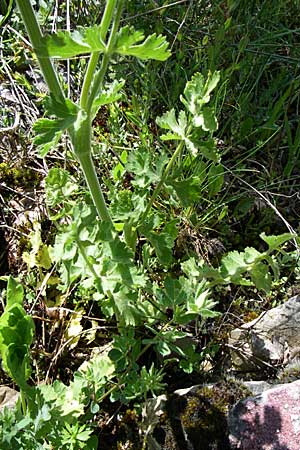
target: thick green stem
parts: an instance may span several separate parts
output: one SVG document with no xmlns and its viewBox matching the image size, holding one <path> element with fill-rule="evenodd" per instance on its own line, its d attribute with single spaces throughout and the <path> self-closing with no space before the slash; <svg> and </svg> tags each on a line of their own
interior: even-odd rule
<svg viewBox="0 0 300 450">
<path fill-rule="evenodd" d="M 73 149 L 80 163 L 83 173 L 94 203 L 101 220 L 112 222 L 110 215 L 108 211 L 94 165 L 92 158 L 91 145 L 91 120 L 90 116 L 83 112 L 82 112 L 78 128 L 74 133 L 72 141 L 73 145 Z"/>
<path fill-rule="evenodd" d="M 106 205 L 105 201 L 95 169 L 95 168 L 90 151 L 88 153 L 77 155 L 87 183 L 89 189 L 94 203 L 101 220 L 106 221 L 112 223 L 112 221 Z"/>
<path fill-rule="evenodd" d="M 65 97 L 57 76 L 56 72 L 51 61 L 49 57 L 45 56 L 41 57 L 38 54 L 38 49 L 41 45 L 43 36 L 38 23 L 33 9 L 30 0 L 16 0 L 17 5 L 19 9 L 28 34 L 32 45 L 35 52 L 42 72 L 45 80 L 48 86 L 50 93 L 59 100 L 63 102 Z"/>
<path fill-rule="evenodd" d="M 118 0 L 107 0 L 106 6 L 102 18 L 100 25 L 101 29 L 100 33 L 101 39 L 104 43 L 105 42 L 107 33 L 111 23 L 114 11 L 117 1 Z"/>
</svg>

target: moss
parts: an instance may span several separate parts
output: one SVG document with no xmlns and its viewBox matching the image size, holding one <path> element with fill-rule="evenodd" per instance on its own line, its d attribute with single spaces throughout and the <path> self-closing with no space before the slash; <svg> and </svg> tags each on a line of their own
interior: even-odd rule
<svg viewBox="0 0 300 450">
<path fill-rule="evenodd" d="M 36 186 L 40 183 L 41 176 L 38 172 L 28 167 L 24 167 L 24 163 L 21 165 L 12 166 L 5 162 L 1 162 L 0 165 L 0 177 L 1 181 L 11 187 L 16 187 L 20 186 L 25 188 L 29 186 Z"/>
<path fill-rule="evenodd" d="M 227 414 L 229 407 L 233 405 L 239 400 L 251 395 L 251 392 L 241 383 L 234 379 L 227 379 L 211 387 L 205 386 L 198 389 L 191 395 L 187 397 L 186 405 L 180 416 L 182 425 L 188 438 L 193 445 L 197 445 L 198 450 L 207 450 L 212 449 L 225 450 L 230 448 L 229 445 L 227 425 Z"/>
<path fill-rule="evenodd" d="M 296 359 L 288 364 L 287 366 L 278 373 L 278 376 L 279 382 L 283 383 L 287 383 L 295 381 L 300 379 L 300 360 Z"/>
</svg>

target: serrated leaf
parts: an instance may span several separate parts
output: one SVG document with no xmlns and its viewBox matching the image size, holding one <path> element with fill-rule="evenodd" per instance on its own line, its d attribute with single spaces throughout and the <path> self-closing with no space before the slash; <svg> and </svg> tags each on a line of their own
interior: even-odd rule
<svg viewBox="0 0 300 450">
<path fill-rule="evenodd" d="M 77 119 L 77 115 L 72 114 L 65 115 L 65 117 L 56 119 L 48 119 L 46 118 L 38 119 L 33 126 L 33 130 L 35 131 L 36 135 L 33 142 L 41 148 L 39 152 L 41 157 L 44 157 L 52 147 L 55 147 L 59 141 L 63 132 L 73 125 Z M 62 110 L 58 113 L 61 114 Z"/>
<path fill-rule="evenodd" d="M 180 111 L 177 122 L 175 110 L 174 108 L 164 113 L 161 117 L 157 117 L 156 122 L 161 128 L 173 131 L 174 133 L 182 138 L 184 138 L 187 124 L 187 119 L 186 115 L 184 111 Z"/>
<path fill-rule="evenodd" d="M 45 108 L 48 114 L 51 116 L 51 115 L 64 119 L 68 117 L 73 116 L 75 121 L 77 116 L 79 109 L 78 105 L 77 105 L 73 102 L 67 98 L 62 101 L 60 99 L 56 99 L 53 95 L 49 94 L 51 95 L 47 97 L 45 101 Z"/>
<path fill-rule="evenodd" d="M 83 54 L 97 52 L 104 52 L 106 48 L 100 37 L 100 26 L 94 26 L 87 28 L 80 28 L 72 33 L 68 31 L 60 31 L 54 35 L 45 36 L 42 40 L 41 46 L 36 49 L 37 54 L 42 57 L 48 56 L 52 58 L 57 58 L 68 59 Z"/>
<path fill-rule="evenodd" d="M 181 140 L 182 138 L 182 136 L 178 134 L 170 132 L 171 133 L 166 133 L 160 136 L 160 137 L 163 141 L 168 140 Z"/>
<path fill-rule="evenodd" d="M 212 132 L 217 130 L 218 126 L 218 123 L 213 109 L 208 107 L 203 107 L 201 111 L 197 114 L 194 115 L 193 119 L 193 123 L 195 127 L 201 127 L 204 131 L 208 131 Z"/>
<path fill-rule="evenodd" d="M 221 265 L 221 273 L 224 278 L 231 277 L 236 277 L 236 276 L 241 274 L 246 268 L 247 270 L 248 265 L 244 260 L 244 254 L 237 251 L 233 251 L 229 253 L 229 254 L 222 258 Z"/>
<path fill-rule="evenodd" d="M 263 257 L 263 254 L 262 254 L 252 247 L 246 247 L 244 251 L 244 259 L 245 263 L 249 264 L 253 264 L 254 263 Z"/>
<path fill-rule="evenodd" d="M 175 110 L 173 109 L 168 111 L 161 116 L 156 119 L 156 122 L 161 128 L 171 130 L 171 133 L 166 133 L 161 136 L 162 140 L 183 140 L 187 148 L 192 154 L 194 156 L 196 156 L 198 151 L 197 147 L 191 139 L 186 135 L 187 131 L 187 116 L 183 110 L 180 111 L 177 120 L 176 117 Z"/>
<path fill-rule="evenodd" d="M 200 177 L 194 176 L 190 177 L 180 181 L 167 181 L 167 184 L 171 185 L 175 190 L 180 200 L 181 204 L 185 207 L 192 205 L 199 200 L 199 197 L 202 190 L 202 181 Z"/>
<path fill-rule="evenodd" d="M 125 81 L 117 81 L 115 80 L 106 90 L 102 91 L 100 95 L 94 100 L 93 105 L 93 115 L 95 115 L 100 107 L 107 104 L 117 101 L 122 95 L 122 93 L 120 92 L 123 87 L 125 83 Z"/>
<path fill-rule="evenodd" d="M 267 236 L 264 232 L 260 234 L 260 238 L 266 242 L 269 247 L 268 251 L 270 252 L 276 250 L 280 249 L 280 248 L 283 244 L 296 237 L 297 235 L 290 233 L 284 233 L 280 235 L 276 236 L 275 235 Z"/>
<path fill-rule="evenodd" d="M 180 99 L 193 116 L 197 116 L 201 112 L 203 105 L 210 101 L 210 94 L 217 85 L 219 81 L 220 77 L 219 72 L 209 73 L 207 80 L 204 83 L 204 76 L 200 73 L 195 73 L 191 80 L 187 82 L 184 91 L 184 96 L 181 96 Z"/>
<path fill-rule="evenodd" d="M 220 162 L 220 158 L 221 159 L 214 140 L 213 139 L 209 139 L 206 141 L 202 141 L 198 147 L 199 152 L 209 160 L 213 161 L 214 162 Z"/>
<path fill-rule="evenodd" d="M 269 274 L 268 266 L 265 264 L 261 262 L 262 263 L 256 263 L 250 271 L 250 277 L 257 289 L 262 290 L 263 290 L 268 293 L 271 289 L 272 285 L 272 277 L 270 273 Z"/>
<path fill-rule="evenodd" d="M 129 55 L 137 57 L 143 60 L 152 59 L 161 61 L 165 61 L 172 53 L 168 50 L 168 45 L 169 45 L 164 36 L 160 35 L 153 34 L 147 37 L 144 42 L 140 43 L 145 37 L 143 33 L 144 32 L 136 31 L 133 27 L 125 26 L 118 33 L 116 45 L 114 51 L 117 53 L 124 55 Z"/>
</svg>

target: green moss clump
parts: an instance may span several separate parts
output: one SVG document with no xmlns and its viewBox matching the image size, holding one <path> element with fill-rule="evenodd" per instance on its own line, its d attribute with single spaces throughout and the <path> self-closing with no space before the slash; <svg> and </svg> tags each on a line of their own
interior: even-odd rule
<svg viewBox="0 0 300 450">
<path fill-rule="evenodd" d="M 278 377 L 280 383 L 288 383 L 293 382 L 300 379 L 300 360 L 298 359 L 295 360 L 291 362 L 279 372 Z"/>
<path fill-rule="evenodd" d="M 41 177 L 38 172 L 27 167 L 21 166 L 10 166 L 7 162 L 2 162 L 0 165 L 0 180 L 4 183 L 10 187 L 16 187 L 20 186 L 25 188 L 29 186 L 36 186 L 39 184 Z"/>
<path fill-rule="evenodd" d="M 188 440 L 200 450 L 226 450 L 230 448 L 228 436 L 227 421 L 227 415 L 228 409 L 238 401 L 252 394 L 243 384 L 234 379 L 227 379 L 211 387 L 205 386 L 200 388 L 187 398 L 187 402 L 183 412 L 181 414 L 181 422 L 187 436 Z"/>
</svg>

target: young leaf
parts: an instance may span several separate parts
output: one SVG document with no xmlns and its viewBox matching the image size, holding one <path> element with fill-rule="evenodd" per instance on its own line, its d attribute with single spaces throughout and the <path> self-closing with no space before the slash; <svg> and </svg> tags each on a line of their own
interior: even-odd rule
<svg viewBox="0 0 300 450">
<path fill-rule="evenodd" d="M 193 116 L 197 116 L 202 109 L 203 105 L 210 101 L 210 94 L 217 85 L 219 81 L 220 77 L 219 72 L 214 72 L 209 74 L 206 82 L 204 82 L 204 78 L 201 73 L 197 73 L 193 76 L 191 80 L 187 82 L 184 91 L 184 96 L 181 96 L 180 99 Z"/>
<path fill-rule="evenodd" d="M 164 61 L 169 57 L 171 53 L 168 49 L 168 45 L 169 45 L 164 36 L 160 35 L 153 34 L 147 37 L 144 42 L 140 43 L 145 37 L 143 33 L 144 32 L 136 31 L 133 27 L 125 26 L 118 33 L 117 41 L 115 47 L 114 52 L 124 55 L 130 55 L 144 60 L 151 59 L 162 61 Z"/>
</svg>

